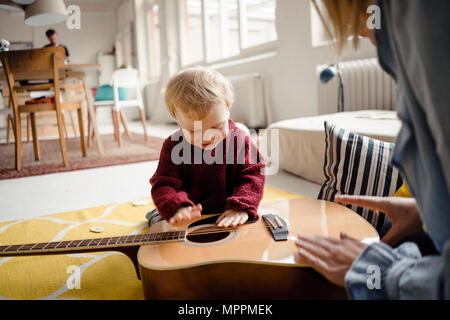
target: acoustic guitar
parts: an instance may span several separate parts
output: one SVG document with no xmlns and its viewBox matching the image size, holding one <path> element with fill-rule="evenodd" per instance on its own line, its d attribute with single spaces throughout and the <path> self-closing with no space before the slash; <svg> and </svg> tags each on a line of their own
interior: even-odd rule
<svg viewBox="0 0 450 320">
<path fill-rule="evenodd" d="M 235 228 L 219 228 L 214 224 L 219 215 L 203 215 L 194 221 L 175 227 L 164 221 L 152 225 L 147 234 L 54 242 L 0 246 L 0 257 L 7 256 L 62 254 L 103 251 L 118 251 L 124 253 L 133 261 L 138 276 L 142 281 L 145 298 L 152 299 L 346 299 L 345 289 L 332 284 L 297 258 L 295 240 L 298 233 L 338 237 L 341 231 L 354 238 L 368 243 L 379 239 L 376 230 L 364 219 L 349 209 L 338 204 L 320 200 L 300 200 L 296 199 L 268 203 L 261 206 L 259 210 L 260 218 Z"/>
</svg>

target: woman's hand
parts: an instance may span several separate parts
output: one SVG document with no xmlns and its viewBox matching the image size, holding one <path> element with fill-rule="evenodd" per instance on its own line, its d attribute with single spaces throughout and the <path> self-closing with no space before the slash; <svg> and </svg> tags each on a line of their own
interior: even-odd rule
<svg viewBox="0 0 450 320">
<path fill-rule="evenodd" d="M 179 209 L 178 210 L 174 216 L 168 221 L 171 225 L 178 225 L 192 220 L 200 217 L 201 215 L 202 208 L 201 204 L 195 204 L 197 205 L 187 207 L 183 207 Z"/>
<path fill-rule="evenodd" d="M 340 195 L 335 197 L 335 201 L 339 203 L 355 205 L 384 213 L 392 220 L 392 227 L 381 240 L 383 242 L 391 246 L 395 246 L 400 240 L 409 235 L 422 230 L 422 222 L 417 207 L 416 202 L 414 198 L 388 197 L 360 196 Z"/>
<path fill-rule="evenodd" d="M 231 224 L 231 227 L 235 227 L 239 225 L 243 225 L 248 219 L 248 214 L 243 211 L 227 210 L 217 219 L 216 223 L 218 227 L 223 227 L 225 228 L 230 226 Z"/>
<path fill-rule="evenodd" d="M 345 275 L 354 261 L 362 252 L 366 245 L 341 233 L 341 239 L 337 239 L 299 234 L 296 243 L 299 250 L 298 254 L 300 259 L 308 264 L 334 284 L 344 286 L 344 281 Z M 367 208 L 385 213 L 392 220 L 392 227 L 386 235 L 381 240 L 387 244 L 393 246 L 400 240 L 406 236 L 422 230 L 422 223 L 417 208 L 415 199 L 411 198 L 360 196 L 340 195 L 335 197 L 335 201 L 344 204 L 351 204 Z"/>
<path fill-rule="evenodd" d="M 361 253 L 367 245 L 351 238 L 342 233 L 340 239 L 316 236 L 309 236 L 300 233 L 297 238 L 296 243 L 298 250 L 299 262 L 305 262 L 315 270 L 320 273 L 331 282 L 340 286 L 345 286 L 344 278 L 346 273 L 350 268 L 353 262 Z"/>
</svg>

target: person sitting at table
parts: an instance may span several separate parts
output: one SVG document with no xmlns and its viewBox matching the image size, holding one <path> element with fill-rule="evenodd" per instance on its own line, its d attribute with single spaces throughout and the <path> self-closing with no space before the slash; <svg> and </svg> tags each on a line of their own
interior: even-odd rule
<svg viewBox="0 0 450 320">
<path fill-rule="evenodd" d="M 44 48 L 46 47 L 59 46 L 64 48 L 65 50 L 65 54 L 67 62 L 67 63 L 71 63 L 71 59 L 68 48 L 64 45 L 60 44 L 58 40 L 56 31 L 53 29 L 48 29 L 45 34 L 50 42 L 50 43 L 44 46 Z"/>
</svg>

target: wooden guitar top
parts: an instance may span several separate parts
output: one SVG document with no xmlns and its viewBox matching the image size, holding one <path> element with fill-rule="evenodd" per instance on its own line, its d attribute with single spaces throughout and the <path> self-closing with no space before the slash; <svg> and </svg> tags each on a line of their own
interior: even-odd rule
<svg viewBox="0 0 450 320">
<path fill-rule="evenodd" d="M 256 222 L 243 225 L 236 230 L 229 233 L 224 233 L 225 238 L 217 241 L 204 243 L 194 242 L 187 239 L 183 242 L 161 243 L 157 245 L 142 245 L 139 250 L 138 255 L 139 264 L 145 268 L 155 270 L 170 270 L 187 268 L 214 263 L 226 263 L 233 262 L 267 264 L 272 265 L 305 267 L 306 265 L 297 260 L 295 241 L 298 233 L 339 238 L 340 232 L 344 232 L 349 236 L 368 243 L 379 240 L 378 234 L 371 224 L 356 213 L 342 205 L 322 200 L 296 199 L 268 203 L 261 205 L 259 209 L 259 215 L 270 214 L 278 215 L 288 224 L 289 234 L 287 241 L 275 241 L 262 217 Z M 151 226 L 149 233 L 184 230 L 193 223 L 189 223 L 175 228 L 164 221 Z M 219 215 L 205 215 L 197 220 L 209 218 L 211 227 Z M 190 232 L 197 231 L 206 225 L 200 225 L 188 229 L 188 238 Z"/>
</svg>

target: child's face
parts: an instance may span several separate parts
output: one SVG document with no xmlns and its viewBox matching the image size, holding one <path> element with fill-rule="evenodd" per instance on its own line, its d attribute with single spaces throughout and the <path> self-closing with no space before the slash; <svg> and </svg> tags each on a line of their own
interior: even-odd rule
<svg viewBox="0 0 450 320">
<path fill-rule="evenodd" d="M 202 120 L 193 120 L 187 115 L 182 112 L 176 112 L 176 117 L 178 125 L 182 130 L 185 138 L 189 143 L 205 150 L 209 150 L 213 149 L 224 139 L 225 139 L 228 133 L 228 121 L 230 117 L 230 112 L 228 107 L 225 103 L 221 102 L 215 105 L 207 116 Z"/>
</svg>

